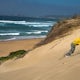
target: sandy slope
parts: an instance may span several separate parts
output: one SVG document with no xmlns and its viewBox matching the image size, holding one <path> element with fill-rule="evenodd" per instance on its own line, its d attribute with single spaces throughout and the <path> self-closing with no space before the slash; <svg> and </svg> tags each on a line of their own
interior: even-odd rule
<svg viewBox="0 0 80 80">
<path fill-rule="evenodd" d="M 18 50 L 27 50 L 33 48 L 35 44 L 39 43 L 42 39 L 31 39 L 27 40 L 19 40 L 7 41 L 3 41 L 1 42 L 0 40 L 0 56 L 4 56 L 9 54 L 11 52 Z"/>
<path fill-rule="evenodd" d="M 80 29 L 76 30 L 70 35 L 66 36 L 65 37 L 54 41 L 48 44 L 35 49 L 35 50 L 32 51 L 24 57 L 24 58 L 13 61 L 8 61 L 1 65 L 0 68 L 0 80 L 80 80 L 80 54 L 79 54 L 80 52 L 80 46 L 77 46 L 76 50 L 75 51 L 74 56 L 66 58 L 63 58 L 63 55 L 68 51 L 70 47 L 70 43 L 77 37 L 80 37 Z M 76 55 L 77 53 L 78 55 Z"/>
</svg>

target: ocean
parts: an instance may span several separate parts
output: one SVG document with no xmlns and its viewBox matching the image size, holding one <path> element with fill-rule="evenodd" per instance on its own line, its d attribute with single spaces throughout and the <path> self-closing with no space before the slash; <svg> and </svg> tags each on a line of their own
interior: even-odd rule
<svg viewBox="0 0 80 80">
<path fill-rule="evenodd" d="M 26 39 L 41 38 L 45 38 L 48 33 L 51 29 L 53 25 L 57 22 L 57 19 L 53 19 L 39 18 L 24 17 L 20 17 L 14 16 L 16 17 L 8 16 L 0 16 L 0 41 L 16 40 L 22 39 Z"/>
</svg>

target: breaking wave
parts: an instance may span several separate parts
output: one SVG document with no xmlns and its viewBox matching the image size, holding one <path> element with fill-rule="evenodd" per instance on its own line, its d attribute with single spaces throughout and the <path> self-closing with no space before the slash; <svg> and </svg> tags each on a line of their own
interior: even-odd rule
<svg viewBox="0 0 80 80">
<path fill-rule="evenodd" d="M 22 25 L 28 26 L 32 27 L 30 26 L 37 27 L 47 27 L 51 26 L 57 22 L 48 22 L 50 21 L 42 22 L 32 22 L 20 21 L 10 21 L 4 20 L 0 20 L 0 26 L 3 26 L 7 24 L 15 24 L 19 25 L 17 24 Z"/>
<path fill-rule="evenodd" d="M 15 21 L 11 19 L 9 20 L 0 20 L 0 41 L 16 40 L 19 39 L 25 39 L 40 38 L 45 38 L 48 33 L 53 25 L 57 22 L 55 21 L 42 21 L 44 20 L 39 21 L 35 20 L 34 22 L 34 20 L 28 21 L 30 20 L 24 21 L 26 20 L 20 21 Z"/>
<path fill-rule="evenodd" d="M 0 33 L 0 36 L 5 36 L 14 35 L 15 36 L 20 35 L 20 33 Z"/>
</svg>

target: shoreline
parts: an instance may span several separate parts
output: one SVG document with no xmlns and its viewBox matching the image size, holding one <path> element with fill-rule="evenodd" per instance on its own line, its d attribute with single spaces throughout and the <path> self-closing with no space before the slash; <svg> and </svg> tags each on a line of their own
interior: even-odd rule
<svg viewBox="0 0 80 80">
<path fill-rule="evenodd" d="M 26 39 L 16 40 L 4 41 L 0 41 L 0 58 L 2 56 L 6 56 L 11 52 L 13 52 L 19 50 L 27 50 L 31 49 L 38 43 L 44 39 L 45 38 L 38 38 L 34 39 Z"/>
<path fill-rule="evenodd" d="M 17 41 L 28 40 L 32 40 L 41 39 L 45 39 L 47 37 L 42 37 L 44 38 L 33 38 L 21 39 L 17 39 L 13 40 L 15 39 L 11 40 L 2 40 L 4 41 L 1 40 L 0 42 L 6 42 Z"/>
<path fill-rule="evenodd" d="M 30 40 L 34 39 L 32 40 L 37 39 L 45 39 L 47 37 L 45 36 L 46 37 L 42 37 L 38 38 L 40 37 L 32 38 L 28 38 L 18 39 L 14 39 L 8 40 L 10 39 L 4 40 L 0 40 L 0 42 L 4 42 L 11 41 L 15 41 L 26 40 Z"/>
</svg>

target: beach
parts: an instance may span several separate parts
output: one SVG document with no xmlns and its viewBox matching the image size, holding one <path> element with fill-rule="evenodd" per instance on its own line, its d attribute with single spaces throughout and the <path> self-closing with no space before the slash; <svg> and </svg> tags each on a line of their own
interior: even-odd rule
<svg viewBox="0 0 80 80">
<path fill-rule="evenodd" d="M 80 55 L 76 55 L 80 52 L 80 46 L 77 47 L 75 53 L 73 54 L 75 55 L 67 58 L 64 58 L 63 56 L 70 48 L 70 44 L 73 40 L 74 39 L 76 38 L 74 37 L 79 37 L 80 35 L 79 36 L 80 32 L 80 29 L 73 31 L 73 33 L 72 34 L 59 39 L 55 40 L 54 41 L 50 43 L 37 48 L 31 51 L 23 58 L 16 60 L 10 60 L 4 63 L 0 66 L 0 79 L 3 80 L 79 80 L 80 78 L 79 73 L 80 75 Z"/>
<path fill-rule="evenodd" d="M 80 0 L 0 0 L 0 80 L 80 80 Z"/>
<path fill-rule="evenodd" d="M 32 50 L 28 52 L 24 57 L 16 59 L 9 59 L 1 64 L 0 67 L 0 80 L 80 80 L 80 45 L 78 46 L 76 46 L 76 48 L 74 52 L 75 53 L 68 57 L 63 56 L 70 50 L 71 46 L 71 44 L 75 38 L 76 38 L 80 37 L 80 27 L 79 23 L 80 21 L 79 19 L 77 20 L 72 19 L 66 22 L 57 23 L 60 24 L 62 23 L 63 24 L 59 26 L 55 29 L 59 28 L 59 30 L 56 30 L 59 32 L 63 30 L 67 30 L 67 33 L 69 33 L 68 35 L 65 31 L 64 33 L 66 35 L 62 36 L 60 36 L 64 34 L 63 33 L 62 34 L 58 34 L 56 39 L 55 37 L 55 40 L 53 34 L 52 34 L 54 31 L 54 29 L 52 29 L 52 33 L 51 39 L 53 35 L 53 37 L 54 40 L 51 40 L 51 43 L 50 41 L 46 44 L 42 45 L 38 47 L 38 45 L 36 48 L 32 49 L 33 47 L 42 40 L 45 41 L 42 39 L 38 39 L 22 40 L 10 41 L 4 42 L 0 42 L 1 45 L 0 46 L 1 50 L 3 50 L 3 54 L 6 55 L 11 52 L 14 51 L 18 50 L 22 50 L 22 49 L 26 50 L 33 49 Z M 70 21 L 72 21 L 73 22 L 69 24 Z M 74 24 L 73 25 L 73 26 L 70 25 Z M 66 29 L 70 28 L 69 29 L 69 30 Z M 65 26 L 62 26 L 63 25 Z M 64 28 L 65 27 L 67 28 Z M 54 34 L 55 35 L 55 32 Z M 50 40 L 50 37 L 49 38 Z"/>
<path fill-rule="evenodd" d="M 5 41 L 0 41 L 0 56 L 5 56 L 9 54 L 11 52 L 13 52 L 19 50 L 30 50 L 31 49 L 38 43 L 42 40 L 44 39 L 41 38 L 39 39 L 29 39 L 19 40 Z"/>
</svg>

